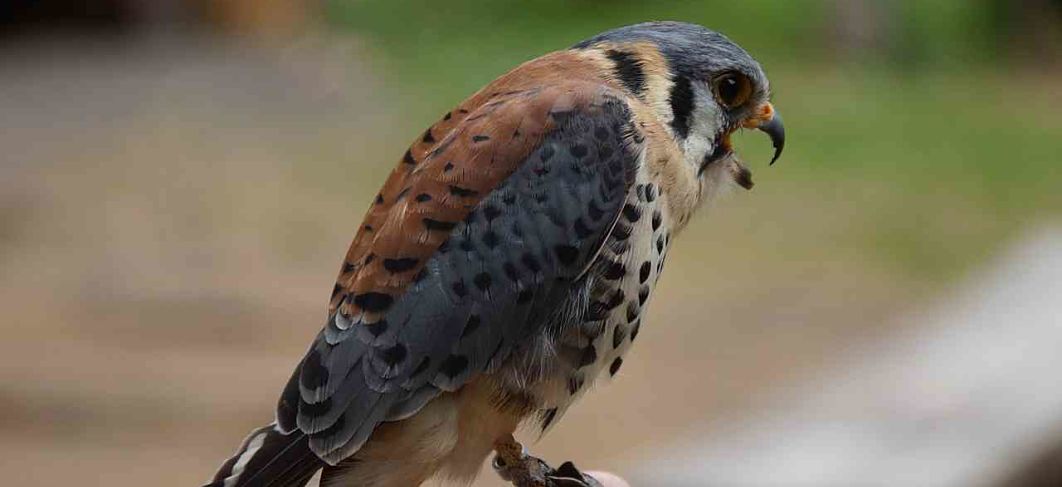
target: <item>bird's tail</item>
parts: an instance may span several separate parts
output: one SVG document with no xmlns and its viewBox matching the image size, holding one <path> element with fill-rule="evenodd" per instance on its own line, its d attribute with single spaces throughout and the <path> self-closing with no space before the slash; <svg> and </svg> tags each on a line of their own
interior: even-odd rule
<svg viewBox="0 0 1062 487">
<path fill-rule="evenodd" d="M 235 454 L 223 464 L 213 479 L 206 487 L 303 487 L 315 473 L 325 465 L 309 448 L 307 437 L 298 430 L 285 434 L 274 423 L 255 430 L 246 438 Z"/>
</svg>

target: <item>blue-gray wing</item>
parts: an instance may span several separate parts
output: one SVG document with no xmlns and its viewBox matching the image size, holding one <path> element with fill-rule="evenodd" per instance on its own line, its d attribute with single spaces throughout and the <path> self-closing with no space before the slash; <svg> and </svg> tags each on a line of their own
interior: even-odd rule
<svg viewBox="0 0 1062 487">
<path fill-rule="evenodd" d="M 642 143 L 623 99 L 605 94 L 597 102 L 573 109 L 550 111 L 550 129 L 513 172 L 483 198 L 451 230 L 447 239 L 431 256 L 410 285 L 383 314 L 382 325 L 351 324 L 338 312 L 316 339 L 285 390 L 278 409 L 278 424 L 287 431 L 298 429 L 309 436 L 310 449 L 332 465 L 356 452 L 380 422 L 407 418 L 442 391 L 454 391 L 474 377 L 500 366 L 516 349 L 544 330 L 553 310 L 568 298 L 615 224 L 633 180 Z"/>
</svg>

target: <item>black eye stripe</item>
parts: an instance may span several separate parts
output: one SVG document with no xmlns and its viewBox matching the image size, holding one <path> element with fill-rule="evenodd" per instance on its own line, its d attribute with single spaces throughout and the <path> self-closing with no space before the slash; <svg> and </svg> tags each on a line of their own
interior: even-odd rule
<svg viewBox="0 0 1062 487">
<path fill-rule="evenodd" d="M 669 102 L 673 117 L 670 125 L 676 136 L 683 139 L 687 137 L 689 132 L 691 121 L 691 116 L 694 106 L 694 94 L 690 80 L 687 77 L 675 77 L 674 83 L 671 88 L 669 96 Z"/>
</svg>

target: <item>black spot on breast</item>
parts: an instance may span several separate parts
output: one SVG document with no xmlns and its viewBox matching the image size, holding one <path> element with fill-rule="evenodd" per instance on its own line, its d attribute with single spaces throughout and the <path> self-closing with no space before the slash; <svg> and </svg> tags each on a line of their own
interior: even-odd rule
<svg viewBox="0 0 1062 487">
<path fill-rule="evenodd" d="M 345 274 L 350 272 L 354 270 L 355 267 L 354 264 L 345 261 L 342 267 L 342 273 Z"/>
<path fill-rule="evenodd" d="M 610 262 L 606 270 L 603 275 L 606 279 L 613 280 L 621 279 L 626 273 L 625 267 L 622 263 L 614 262 Z"/>
<path fill-rule="evenodd" d="M 413 156 L 410 149 L 409 151 L 408 148 L 402 159 L 404 163 L 412 165 L 417 163 L 415 162 L 417 162 Z"/>
<path fill-rule="evenodd" d="M 610 365 L 609 370 L 610 376 L 614 376 L 619 370 L 623 362 L 622 357 L 616 357 Z"/>
<path fill-rule="evenodd" d="M 514 205 L 516 201 L 516 196 L 510 193 L 511 194 L 505 194 L 502 199 L 503 203 L 510 206 Z"/>
<path fill-rule="evenodd" d="M 487 221 L 491 221 L 500 216 L 501 210 L 494 206 L 489 204 L 485 204 L 482 209 L 484 216 Z"/>
<path fill-rule="evenodd" d="M 462 373 L 467 369 L 469 361 L 466 357 L 459 355 L 450 355 L 444 360 L 440 366 L 439 371 L 451 380 Z"/>
<path fill-rule="evenodd" d="M 355 305 L 364 310 L 370 312 L 380 312 L 385 310 L 393 303 L 393 298 L 390 294 L 375 292 L 368 292 L 355 295 L 353 301 Z"/>
<path fill-rule="evenodd" d="M 332 291 L 331 296 L 333 298 L 343 291 L 343 287 L 338 283 L 336 283 Z"/>
<path fill-rule="evenodd" d="M 582 349 L 579 361 L 578 367 L 584 367 L 588 365 L 593 364 L 597 359 L 597 353 L 595 348 L 593 345 L 589 345 Z"/>
<path fill-rule="evenodd" d="M 623 215 L 629 222 L 633 223 L 639 220 L 641 216 L 641 211 L 636 207 L 630 204 L 625 204 L 622 210 Z"/>
<path fill-rule="evenodd" d="M 626 311 L 626 318 L 628 323 L 632 322 L 638 318 L 640 311 L 639 304 L 632 302 L 627 305 Z"/>
<path fill-rule="evenodd" d="M 569 394 L 573 395 L 581 389 L 583 384 L 583 380 L 574 376 L 569 378 L 568 383 L 568 390 Z"/>
<path fill-rule="evenodd" d="M 374 261 L 376 257 L 377 256 L 373 253 L 369 253 L 364 259 L 364 264 L 367 265 Z"/>
<path fill-rule="evenodd" d="M 637 336 L 639 332 L 641 323 L 639 319 L 638 321 L 634 322 L 630 333 L 630 338 L 631 342 L 633 342 Z"/>
<path fill-rule="evenodd" d="M 655 186 L 651 183 L 646 185 L 645 192 L 646 202 L 653 202 L 656 197 L 656 190 Z"/>
<path fill-rule="evenodd" d="M 375 199 L 375 204 L 379 205 L 382 204 L 383 204 L 384 200 L 382 194 L 377 194 L 377 195 Z"/>
<path fill-rule="evenodd" d="M 641 283 L 645 283 L 650 276 L 652 267 L 650 261 L 646 261 L 640 266 L 639 273 L 639 279 Z"/>
<path fill-rule="evenodd" d="M 401 343 L 396 343 L 395 345 L 381 350 L 379 356 L 386 364 L 392 367 L 404 361 L 408 353 L 406 346 Z"/>
<path fill-rule="evenodd" d="M 639 292 L 639 304 L 644 305 L 648 298 L 650 293 L 649 286 L 643 286 Z"/>
<path fill-rule="evenodd" d="M 613 73 L 616 78 L 634 95 L 639 96 L 645 88 L 646 78 L 641 62 L 631 53 L 614 50 L 610 50 L 606 52 L 607 57 L 614 62 Z"/>
<path fill-rule="evenodd" d="M 561 244 L 554 246 L 554 252 L 561 264 L 568 266 L 575 264 L 579 254 L 578 249 L 572 245 Z"/>
<path fill-rule="evenodd" d="M 452 289 L 455 295 L 461 298 L 465 297 L 467 294 L 467 288 L 463 280 L 459 280 L 452 284 Z"/>
<path fill-rule="evenodd" d="M 670 123 L 672 130 L 677 137 L 684 139 L 688 136 L 691 121 L 690 118 L 694 108 L 694 95 L 690 80 L 685 77 L 680 76 L 675 79 L 669 95 L 669 103 L 673 116 L 671 123 Z"/>
<path fill-rule="evenodd" d="M 662 252 L 664 249 L 664 242 L 663 235 L 659 235 L 656 241 L 656 249 L 658 253 Z"/>
<path fill-rule="evenodd" d="M 424 218 L 423 222 L 426 228 L 431 231 L 451 231 L 456 226 L 456 222 L 452 222 L 442 221 L 430 218 Z"/>
<path fill-rule="evenodd" d="M 618 222 L 615 226 L 611 235 L 614 240 L 622 242 L 628 239 L 631 235 L 633 229 L 628 225 Z"/>
<path fill-rule="evenodd" d="M 460 242 L 459 247 L 462 251 L 469 252 L 474 251 L 474 246 L 471 240 L 465 239 Z"/>
<path fill-rule="evenodd" d="M 308 353 L 301 368 L 300 378 L 300 382 L 305 389 L 313 390 L 326 384 L 329 378 L 329 372 L 327 368 L 323 367 L 320 354 L 315 348 Z"/>
<path fill-rule="evenodd" d="M 442 119 L 445 121 L 447 121 L 451 119 L 452 118 L 452 114 L 451 112 L 447 112 L 443 117 Z"/>
<path fill-rule="evenodd" d="M 486 135 L 478 134 L 472 136 L 472 140 L 475 144 L 476 143 L 482 142 L 490 139 L 490 137 Z"/>
<path fill-rule="evenodd" d="M 517 296 L 517 304 L 526 304 L 530 302 L 534 295 L 533 291 L 529 288 L 525 288 L 520 290 Z"/>
<path fill-rule="evenodd" d="M 487 272 L 481 272 L 474 277 L 473 282 L 477 288 L 481 291 L 487 291 L 491 287 L 492 281 L 492 276 Z"/>
<path fill-rule="evenodd" d="M 477 195 L 478 191 L 454 185 L 449 185 L 449 191 L 452 195 L 460 197 L 472 197 Z"/>
<path fill-rule="evenodd" d="M 472 313 L 469 317 L 466 323 L 462 332 L 461 338 L 464 338 L 477 330 L 481 323 L 481 319 L 479 315 Z"/>
<path fill-rule="evenodd" d="M 580 159 L 584 157 L 588 154 L 588 150 L 586 146 L 581 144 L 575 144 L 570 147 L 569 151 L 575 158 Z"/>
<path fill-rule="evenodd" d="M 453 163 L 452 162 L 448 162 L 444 165 L 443 170 L 445 172 L 450 172 L 455 167 Z"/>
<path fill-rule="evenodd" d="M 662 222 L 662 214 L 658 211 L 654 211 L 652 218 L 652 230 L 655 231 L 659 228 Z"/>
<path fill-rule="evenodd" d="M 412 270 L 418 263 L 420 259 L 407 257 L 405 258 L 387 258 L 383 260 L 383 265 L 386 270 L 393 273 L 398 273 Z"/>
<path fill-rule="evenodd" d="M 435 138 L 431 132 L 431 127 L 424 132 L 424 133 L 422 137 L 422 142 L 425 143 L 430 144 L 435 142 Z"/>
<path fill-rule="evenodd" d="M 610 297 L 606 304 L 606 307 L 611 310 L 619 306 L 623 303 L 625 299 L 625 295 L 621 289 L 616 289 Z"/>
<path fill-rule="evenodd" d="M 607 314 L 608 309 L 605 303 L 598 301 L 592 301 L 588 306 L 582 319 L 587 322 L 592 322 L 601 321 L 607 318 L 608 312 Z"/>
<path fill-rule="evenodd" d="M 366 232 L 373 232 L 374 230 L 374 228 L 370 225 L 367 224 L 363 226 L 363 230 Z"/>
<path fill-rule="evenodd" d="M 426 193 L 419 193 L 415 198 L 416 201 L 421 203 L 430 201 L 432 200 L 432 196 L 430 194 Z"/>
<path fill-rule="evenodd" d="M 614 349 L 618 348 L 623 342 L 626 337 L 626 333 L 624 329 L 619 325 L 617 325 L 613 328 L 612 343 Z"/>
<path fill-rule="evenodd" d="M 378 337 L 388 330 L 388 324 L 386 320 L 382 319 L 378 321 L 373 323 L 368 323 L 364 325 L 373 337 Z"/>
</svg>

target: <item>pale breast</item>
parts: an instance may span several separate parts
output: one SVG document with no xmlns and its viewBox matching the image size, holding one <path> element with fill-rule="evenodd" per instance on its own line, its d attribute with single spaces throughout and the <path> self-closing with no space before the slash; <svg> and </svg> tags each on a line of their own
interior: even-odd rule
<svg viewBox="0 0 1062 487">
<path fill-rule="evenodd" d="M 668 210 L 658 184 L 652 181 L 643 164 L 629 193 L 614 230 L 607 239 L 599 256 L 589 271 L 587 301 L 581 317 L 561 333 L 555 343 L 557 365 L 550 371 L 551 376 L 538 385 L 536 395 L 540 399 L 543 428 L 547 428 L 600 376 L 616 376 L 623 363 L 623 357 L 639 334 L 645 310 L 662 269 L 670 241 L 670 230 Z"/>
</svg>

